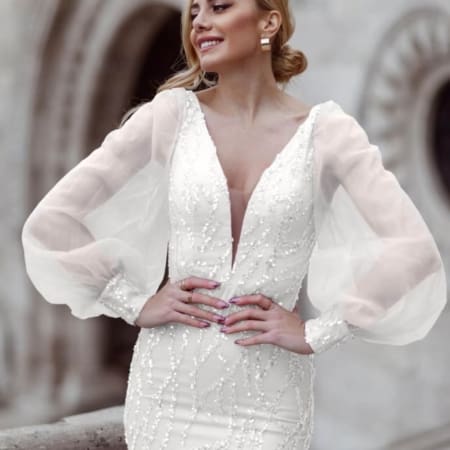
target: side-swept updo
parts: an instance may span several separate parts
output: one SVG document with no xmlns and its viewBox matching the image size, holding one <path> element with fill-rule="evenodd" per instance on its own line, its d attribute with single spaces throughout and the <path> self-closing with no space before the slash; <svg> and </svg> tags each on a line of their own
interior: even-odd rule
<svg viewBox="0 0 450 450">
<path fill-rule="evenodd" d="M 282 17 L 282 24 L 275 38 L 272 42 L 272 67 L 276 81 L 280 83 L 286 83 L 293 77 L 305 71 L 308 63 L 305 54 L 301 51 L 291 48 L 287 43 L 293 34 L 295 29 L 295 24 L 293 16 L 290 10 L 288 0 L 255 0 L 259 7 L 264 10 L 278 10 Z"/>
</svg>

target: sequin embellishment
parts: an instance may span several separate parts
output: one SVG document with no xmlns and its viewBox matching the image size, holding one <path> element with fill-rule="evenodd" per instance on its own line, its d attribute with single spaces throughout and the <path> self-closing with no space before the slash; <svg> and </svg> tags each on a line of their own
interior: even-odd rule
<svg viewBox="0 0 450 450">
<path fill-rule="evenodd" d="M 316 354 L 328 350 L 353 337 L 349 325 L 342 319 L 337 310 L 333 309 L 323 313 L 318 317 L 313 319 L 307 320 L 305 324 L 305 341 L 309 344 Z"/>
<path fill-rule="evenodd" d="M 250 331 L 230 334 L 221 333 L 216 323 L 204 329 L 171 322 L 165 326 L 141 330 L 135 345 L 130 371 L 124 417 L 127 445 L 130 450 L 163 449 L 288 450 L 309 448 L 312 430 L 314 364 L 313 355 L 300 355 L 273 345 L 238 346 L 233 341 L 256 334 Z M 315 106 L 289 142 L 263 174 L 248 204 L 233 266 L 229 191 L 194 92 L 186 91 L 186 107 L 177 145 L 174 150 L 169 177 L 169 207 L 170 227 L 169 250 L 169 276 L 174 282 L 190 275 L 218 280 L 222 284 L 212 291 L 203 288 L 196 291 L 226 300 L 234 296 L 250 293 L 262 293 L 289 310 L 294 309 L 315 241 L 312 202 L 312 159 L 311 130 L 321 104 Z M 220 314 L 228 315 L 241 309 L 238 305 L 231 305 Z M 209 305 L 198 304 L 197 308 L 219 312 Z"/>
<path fill-rule="evenodd" d="M 131 325 L 135 325 L 135 321 L 139 315 L 142 308 L 148 299 L 148 295 L 146 295 L 139 290 L 136 285 L 129 280 L 125 275 L 123 271 L 120 271 L 110 279 L 100 296 L 98 301 L 117 313 L 122 318 Z"/>
</svg>

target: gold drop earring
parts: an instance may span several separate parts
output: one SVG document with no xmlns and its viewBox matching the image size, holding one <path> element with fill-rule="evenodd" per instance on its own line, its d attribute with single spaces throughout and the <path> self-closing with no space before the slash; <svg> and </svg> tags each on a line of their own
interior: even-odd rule
<svg viewBox="0 0 450 450">
<path fill-rule="evenodd" d="M 268 37 L 261 37 L 260 41 L 261 43 L 261 47 L 264 52 L 272 51 L 271 50 L 271 45 L 270 38 Z"/>
</svg>

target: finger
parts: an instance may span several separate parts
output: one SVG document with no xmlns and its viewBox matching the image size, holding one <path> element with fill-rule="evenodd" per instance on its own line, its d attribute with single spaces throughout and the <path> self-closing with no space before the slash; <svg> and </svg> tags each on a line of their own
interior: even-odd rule
<svg viewBox="0 0 450 450">
<path fill-rule="evenodd" d="M 219 330 L 225 333 L 225 334 L 229 334 L 237 332 L 248 331 L 269 331 L 270 327 L 267 321 L 255 320 L 245 320 L 231 326 L 224 326 Z"/>
<path fill-rule="evenodd" d="M 196 306 L 189 305 L 182 302 L 178 302 L 178 303 L 175 307 L 175 311 L 185 314 L 194 316 L 212 322 L 219 323 L 223 323 L 225 319 L 223 316 L 207 311 L 201 309 Z"/>
<path fill-rule="evenodd" d="M 223 309 L 231 306 L 226 302 L 216 297 L 211 296 L 197 292 L 188 292 L 182 294 L 182 301 L 186 301 L 191 294 L 192 298 L 191 303 L 201 304 L 205 304 L 216 308 Z"/>
<path fill-rule="evenodd" d="M 267 333 L 261 333 L 254 336 L 248 337 L 250 338 L 239 339 L 235 341 L 234 342 L 239 345 L 246 346 L 248 346 L 260 344 L 271 344 L 273 343 L 269 333 L 265 332 Z"/>
<path fill-rule="evenodd" d="M 220 284 L 220 282 L 198 277 L 193 276 L 177 281 L 177 284 L 180 289 L 185 290 L 192 290 L 196 288 L 201 288 L 212 289 L 217 288 Z"/>
<path fill-rule="evenodd" d="M 248 309 L 241 310 L 235 313 L 229 314 L 226 318 L 224 324 L 228 326 L 240 321 L 245 320 L 253 319 L 260 320 L 267 320 L 267 312 L 260 309 L 252 308 L 246 308 Z"/>
<path fill-rule="evenodd" d="M 206 327 L 210 326 L 210 323 L 190 317 L 191 316 L 182 313 L 176 312 L 174 312 L 174 319 L 172 319 L 172 321 L 192 326 L 199 328 L 206 328 Z"/>
<path fill-rule="evenodd" d="M 251 295 L 245 295 L 237 297 L 232 301 L 229 302 L 236 304 L 240 306 L 249 304 L 253 304 L 259 306 L 263 309 L 267 310 L 273 307 L 274 303 L 271 299 L 261 294 L 255 294 Z"/>
</svg>

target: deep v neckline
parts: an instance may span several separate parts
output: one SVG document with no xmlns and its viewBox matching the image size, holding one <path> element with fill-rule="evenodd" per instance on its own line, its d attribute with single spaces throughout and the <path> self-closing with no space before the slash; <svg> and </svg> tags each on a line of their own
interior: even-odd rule
<svg viewBox="0 0 450 450">
<path fill-rule="evenodd" d="M 201 119 L 201 126 L 213 151 L 215 161 L 218 167 L 221 178 L 225 188 L 227 202 L 228 224 L 231 244 L 230 257 L 230 265 L 229 269 L 233 274 L 236 268 L 236 264 L 239 258 L 241 244 L 245 229 L 249 208 L 255 195 L 260 188 L 269 172 L 273 170 L 280 159 L 287 151 L 295 141 L 297 137 L 309 121 L 312 116 L 312 112 L 319 104 L 313 105 L 304 120 L 298 125 L 290 139 L 287 142 L 275 155 L 271 162 L 261 173 L 254 187 L 249 196 L 243 215 L 240 228 L 240 234 L 236 246 L 236 252 L 233 261 L 233 242 L 234 238 L 232 232 L 232 220 L 231 195 L 228 181 L 219 158 L 217 147 L 209 130 L 206 118 L 197 95 L 192 90 L 186 90 L 192 97 L 197 111 Z"/>
</svg>

